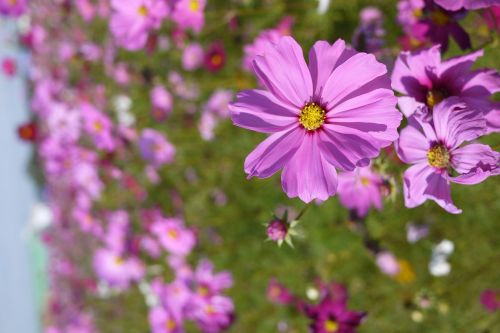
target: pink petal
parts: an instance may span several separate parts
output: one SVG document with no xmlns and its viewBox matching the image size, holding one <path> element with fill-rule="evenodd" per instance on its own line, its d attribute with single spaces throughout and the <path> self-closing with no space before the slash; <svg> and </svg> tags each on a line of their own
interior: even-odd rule
<svg viewBox="0 0 500 333">
<path fill-rule="evenodd" d="M 372 54 L 357 53 L 335 69 L 326 83 L 321 97 L 321 101 L 326 107 L 328 111 L 332 110 L 348 96 L 352 98 L 356 97 L 356 91 L 366 85 L 387 73 L 386 66 L 378 62 Z M 358 94 L 360 95 L 366 92 L 364 91 Z"/>
<path fill-rule="evenodd" d="M 500 153 L 492 150 L 490 146 L 482 144 L 475 144 L 470 144 L 454 150 L 453 149 L 451 161 L 453 167 L 459 174 L 466 174 L 472 172 L 492 171 L 493 170 L 499 168 Z"/>
<path fill-rule="evenodd" d="M 330 163 L 341 170 L 353 171 L 356 166 L 366 166 L 371 158 L 378 156 L 380 149 L 376 142 L 370 134 L 361 131 L 354 128 L 331 124 L 327 124 L 322 131 L 319 132 L 320 140 L 319 144 L 324 158 Z"/>
<path fill-rule="evenodd" d="M 234 124 L 240 127 L 264 133 L 272 133 L 282 131 L 294 124 L 298 124 L 298 110 L 291 108 L 287 105 L 281 102 L 270 93 L 266 91 L 258 90 L 248 90 L 238 93 L 236 102 L 230 104 L 229 107 Z"/>
<path fill-rule="evenodd" d="M 290 159 L 298 149 L 305 135 L 305 131 L 297 127 L 285 131 L 279 132 L 273 134 L 257 146 L 247 157 L 245 161 L 245 171 L 248 175 L 248 179 L 254 176 L 261 178 L 268 178 L 282 168 Z"/>
<path fill-rule="evenodd" d="M 427 153 L 430 148 L 430 142 L 416 127 L 409 125 L 401 131 L 397 146 L 397 153 L 400 159 L 404 162 L 410 164 L 414 164 L 427 162 Z"/>
<path fill-rule="evenodd" d="M 451 193 L 449 181 L 444 177 L 437 173 L 432 173 L 426 180 L 428 185 L 424 192 L 424 195 L 436 202 L 440 206 L 450 213 L 455 214 L 459 214 L 463 211 L 459 209 L 453 204 L 451 197 Z"/>
<path fill-rule="evenodd" d="M 433 168 L 429 166 L 426 162 L 414 165 L 407 169 L 404 173 L 404 188 L 405 206 L 409 208 L 413 208 L 418 206 L 425 202 L 427 198 L 424 193 L 428 185 L 426 180 L 431 174 L 435 172 Z"/>
<path fill-rule="evenodd" d="M 283 36 L 278 43 L 267 48 L 264 56 L 257 56 L 254 60 L 254 70 L 257 76 L 267 89 L 283 102 L 300 110 L 311 99 L 313 91 L 312 79 L 308 68 L 304 59 L 301 47 L 297 43 L 294 39 L 288 36 Z"/>
<path fill-rule="evenodd" d="M 287 164 L 284 169 L 282 175 L 282 185 L 285 192 L 289 197 L 298 197 L 303 201 L 307 203 L 315 199 L 324 201 L 336 193 L 337 185 L 337 174 L 335 168 L 323 158 L 318 145 L 318 135 L 312 134 L 305 136 L 302 144 L 293 157 Z"/>
</svg>

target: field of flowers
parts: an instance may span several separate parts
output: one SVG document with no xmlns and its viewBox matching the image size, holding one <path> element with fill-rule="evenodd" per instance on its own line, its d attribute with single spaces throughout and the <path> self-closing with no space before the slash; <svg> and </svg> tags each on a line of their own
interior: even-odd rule
<svg viewBox="0 0 500 333">
<path fill-rule="evenodd" d="M 30 81 L 32 121 L 19 126 L 19 138 L 36 147 L 31 168 L 52 215 L 52 223 L 39 232 L 49 254 L 49 293 L 42 317 L 45 333 L 309 332 L 322 333 L 460 332 L 489 333 L 500 332 L 500 251 L 500 192 L 499 173 L 500 85 L 500 1 L 494 0 L 102 0 L 0 0 L 0 14 L 19 23 L 19 41 L 31 54 Z M 16 76 L 16 59 L 1 59 L 3 75 Z"/>
</svg>

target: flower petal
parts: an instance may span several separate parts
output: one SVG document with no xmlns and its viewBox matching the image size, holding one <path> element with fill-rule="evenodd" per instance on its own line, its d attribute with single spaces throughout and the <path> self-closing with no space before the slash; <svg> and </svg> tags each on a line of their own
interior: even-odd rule
<svg viewBox="0 0 500 333">
<path fill-rule="evenodd" d="M 271 176 L 283 167 L 295 153 L 299 147 L 304 137 L 305 131 L 297 127 L 284 131 L 278 132 L 273 134 L 257 146 L 246 158 L 244 167 L 249 179 L 250 177 L 256 176 L 260 178 L 266 178 Z"/>
<path fill-rule="evenodd" d="M 380 149 L 377 143 L 370 134 L 361 131 L 355 128 L 331 124 L 327 124 L 322 131 L 319 132 L 320 141 L 319 145 L 321 149 L 322 154 L 327 161 L 339 169 L 346 171 L 352 171 L 357 166 L 366 166 L 372 158 L 378 156 Z"/>
<path fill-rule="evenodd" d="M 348 59 L 334 70 L 325 84 L 321 97 L 321 101 L 328 111 L 333 109 L 337 105 L 343 101 L 347 97 L 354 97 L 356 91 L 366 85 L 387 73 L 387 69 L 385 65 L 377 61 L 373 54 L 357 53 Z M 365 91 L 358 93 L 360 94 L 365 93 Z"/>
<path fill-rule="evenodd" d="M 264 56 L 257 56 L 254 60 L 254 70 L 257 76 L 267 89 L 283 102 L 300 109 L 312 98 L 313 88 L 311 76 L 303 55 L 302 49 L 293 38 L 284 35 L 276 45 L 270 45 L 266 50 Z"/>
<path fill-rule="evenodd" d="M 264 133 L 272 133 L 281 131 L 298 122 L 298 111 L 281 102 L 270 93 L 266 91 L 258 90 L 247 90 L 238 93 L 237 100 L 229 105 L 232 120 L 234 124 L 240 127 Z"/>
<path fill-rule="evenodd" d="M 337 174 L 335 168 L 323 157 L 318 145 L 318 135 L 312 134 L 305 137 L 302 144 L 293 157 L 284 168 L 282 175 L 282 185 L 285 192 L 289 197 L 298 197 L 303 201 L 307 203 L 315 199 L 324 201 L 336 193 L 337 185 Z"/>
<path fill-rule="evenodd" d="M 397 146 L 397 153 L 399 158 L 404 162 L 410 164 L 415 164 L 423 162 L 427 162 L 427 153 L 430 148 L 430 144 L 429 140 L 425 137 L 423 133 L 418 130 L 415 126 L 408 125 L 401 131 Z"/>
<path fill-rule="evenodd" d="M 473 143 L 456 149 L 452 153 L 451 164 L 456 171 L 461 174 L 467 174 L 473 172 L 480 172 L 484 171 L 488 172 L 493 171 L 499 168 L 500 157 L 500 153 L 492 150 L 490 146 L 482 144 Z"/>
</svg>

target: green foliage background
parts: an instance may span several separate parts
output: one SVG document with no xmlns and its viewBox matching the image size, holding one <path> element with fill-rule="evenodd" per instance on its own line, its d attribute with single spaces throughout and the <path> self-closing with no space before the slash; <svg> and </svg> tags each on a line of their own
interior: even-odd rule
<svg viewBox="0 0 500 333">
<path fill-rule="evenodd" d="M 327 281 L 335 280 L 346 284 L 351 294 L 350 303 L 352 309 L 368 311 L 367 319 L 359 329 L 360 333 L 423 332 L 451 333 L 464 332 L 500 332 L 500 317 L 486 312 L 479 303 L 479 294 L 486 288 L 498 288 L 500 279 L 498 246 L 500 242 L 500 181 L 492 178 L 476 186 L 453 186 L 453 198 L 464 213 L 457 216 L 449 214 L 430 201 L 417 209 L 405 209 L 399 192 L 396 202 L 386 202 L 383 212 L 372 212 L 367 219 L 367 227 L 371 235 L 399 258 L 408 262 L 415 275 L 413 280 L 404 284 L 382 274 L 375 265 L 373 255 L 364 247 L 362 237 L 348 223 L 348 213 L 333 197 L 322 205 L 311 207 L 300 223 L 305 239 L 295 241 L 295 249 L 266 242 L 264 223 L 269 221 L 278 205 L 293 206 L 298 212 L 305 205 L 297 199 L 288 199 L 282 192 L 278 174 L 266 180 L 247 180 L 243 170 L 243 159 L 265 136 L 232 126 L 229 120 L 219 124 L 214 142 L 206 142 L 201 139 L 197 127 L 199 113 L 191 117 L 184 112 L 185 102 L 176 100 L 173 116 L 163 123 L 155 123 L 150 114 L 149 94 L 151 82 L 141 81 L 127 90 L 133 100 L 139 128 L 150 127 L 163 131 L 177 148 L 176 162 L 161 170 L 161 184 L 148 188 L 149 196 L 145 203 L 137 203 L 131 198 L 122 196 L 119 188 L 107 187 L 104 208 L 114 208 L 126 205 L 140 207 L 159 205 L 169 214 L 175 214 L 170 198 L 173 189 L 179 192 L 184 203 L 184 216 L 187 224 L 199 228 L 200 244 L 193 259 L 207 257 L 214 262 L 218 270 L 229 269 L 236 283 L 229 293 L 236 305 L 237 319 L 230 332 L 245 333 L 277 332 L 277 322 L 286 321 L 289 326 L 288 332 L 307 332 L 307 321 L 293 310 L 271 304 L 265 297 L 268 280 L 275 277 L 296 293 L 305 297 L 305 291 L 317 277 Z M 254 78 L 241 70 L 242 46 L 251 41 L 262 29 L 274 27 L 284 15 L 292 15 L 295 19 L 293 34 L 306 51 L 318 39 L 333 41 L 339 37 L 349 41 L 357 24 L 360 9 L 367 5 L 377 6 L 384 12 L 388 46 L 397 54 L 397 38 L 401 32 L 395 21 L 396 1 L 333 0 L 327 15 L 318 16 L 316 12 L 317 2 L 309 0 L 245 1 L 209 0 L 206 15 L 206 27 L 197 39 L 206 46 L 215 41 L 223 41 L 227 52 L 227 66 L 215 75 L 202 70 L 184 75 L 201 86 L 204 101 L 217 87 L 236 90 L 254 87 Z M 147 311 L 142 295 L 136 289 L 107 301 L 88 296 L 88 305 L 92 307 L 101 333 L 148 332 Z M 153 75 L 153 82 L 166 83 L 167 70 L 180 69 L 180 51 L 172 50 L 151 55 L 121 51 L 120 56 L 137 70 L 148 68 Z M 445 238 L 455 242 L 455 251 L 451 256 L 452 271 L 450 275 L 438 278 L 431 276 L 428 269 L 432 246 Z M 429 237 L 413 245 L 407 243 L 405 227 L 408 222 L 432 224 Z M 498 35 L 493 35 L 494 40 L 486 46 L 486 56 L 479 61 L 479 65 L 498 68 Z M 93 80 L 106 83 L 109 97 L 122 92 L 110 79 L 103 77 L 101 68 L 92 68 Z M 141 178 L 144 164 L 137 157 L 116 162 Z M 413 302 L 420 292 L 426 292 L 433 296 L 434 306 L 427 310 L 417 309 Z M 229 200 L 225 206 L 217 206 L 211 196 L 215 187 L 224 190 Z M 229 12 L 238 14 L 239 31 L 229 32 L 226 19 Z M 106 35 L 106 28 L 104 23 L 89 27 L 98 41 Z M 195 183 L 187 181 L 185 174 L 188 167 L 196 172 L 198 179 Z M 466 21 L 469 30 L 474 30 L 478 14 L 474 12 Z M 404 166 L 393 163 L 399 188 Z M 485 140 L 498 149 L 500 139 L 491 136 Z M 423 320 L 417 323 L 411 318 L 415 311 L 422 312 Z M 446 56 L 461 54 L 454 44 Z M 476 38 L 474 47 L 479 46 Z"/>
</svg>

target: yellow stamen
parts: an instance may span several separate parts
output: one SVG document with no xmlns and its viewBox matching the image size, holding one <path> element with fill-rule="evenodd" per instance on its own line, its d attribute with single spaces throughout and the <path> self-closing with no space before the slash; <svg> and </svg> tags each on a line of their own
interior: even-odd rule
<svg viewBox="0 0 500 333">
<path fill-rule="evenodd" d="M 198 11 L 200 9 L 200 5 L 198 0 L 191 0 L 189 4 L 189 9 L 194 12 Z"/>
<path fill-rule="evenodd" d="M 308 103 L 303 108 L 300 113 L 299 122 L 305 129 L 309 131 L 313 131 L 321 127 L 324 123 L 326 118 L 326 114 L 325 110 L 318 105 L 314 103 Z"/>
<path fill-rule="evenodd" d="M 223 60 L 222 56 L 218 54 L 211 56 L 211 61 L 214 66 L 217 66 L 221 64 Z"/>
<path fill-rule="evenodd" d="M 328 319 L 330 320 L 325 321 L 324 326 L 326 332 L 332 333 L 337 332 L 338 328 L 339 328 L 339 324 L 334 320 Z"/>
<path fill-rule="evenodd" d="M 167 233 L 169 237 L 174 238 L 172 239 L 177 239 L 179 235 L 178 234 L 177 230 L 173 229 L 169 229 Z"/>
<path fill-rule="evenodd" d="M 441 145 L 436 145 L 429 150 L 427 154 L 428 161 L 431 166 L 438 168 L 446 168 L 449 164 L 450 160 L 450 156 L 449 152 L 447 148 Z"/>
<path fill-rule="evenodd" d="M 167 319 L 166 325 L 167 331 L 171 331 L 175 329 L 177 327 L 176 323 L 173 319 L 169 319 L 168 321 Z"/>
<path fill-rule="evenodd" d="M 148 13 L 149 13 L 147 8 L 143 5 L 139 7 L 138 11 L 139 15 L 144 17 L 148 15 Z"/>
<path fill-rule="evenodd" d="M 361 177 L 360 181 L 363 186 L 367 186 L 371 184 L 369 183 L 371 183 L 369 178 L 365 177 Z"/>
<path fill-rule="evenodd" d="M 118 256 L 118 257 L 115 258 L 115 264 L 120 266 L 124 264 L 124 260 L 123 258 Z"/>
<path fill-rule="evenodd" d="M 428 107 L 432 108 L 436 105 L 438 104 L 445 99 L 446 99 L 447 95 L 444 91 L 437 89 L 432 89 L 430 90 L 429 90 L 426 96 L 426 103 Z"/>
</svg>

